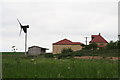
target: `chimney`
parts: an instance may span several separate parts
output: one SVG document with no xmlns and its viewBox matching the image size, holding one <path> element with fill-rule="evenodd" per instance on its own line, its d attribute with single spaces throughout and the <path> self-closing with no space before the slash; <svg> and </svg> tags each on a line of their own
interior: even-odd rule
<svg viewBox="0 0 120 80">
<path fill-rule="evenodd" d="M 101 35 L 101 33 L 98 34 Z"/>
</svg>

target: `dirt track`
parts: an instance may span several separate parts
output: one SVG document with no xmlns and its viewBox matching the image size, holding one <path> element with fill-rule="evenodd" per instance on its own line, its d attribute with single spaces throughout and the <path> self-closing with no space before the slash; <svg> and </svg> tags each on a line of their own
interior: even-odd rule
<svg viewBox="0 0 120 80">
<path fill-rule="evenodd" d="M 73 57 L 76 59 L 103 59 L 116 60 L 120 60 L 120 57 L 107 57 L 95 56 L 82 56 L 80 57 Z"/>
</svg>

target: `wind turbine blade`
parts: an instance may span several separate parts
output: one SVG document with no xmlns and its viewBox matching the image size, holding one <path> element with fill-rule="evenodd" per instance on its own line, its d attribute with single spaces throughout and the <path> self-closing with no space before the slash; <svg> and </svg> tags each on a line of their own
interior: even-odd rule
<svg viewBox="0 0 120 80">
<path fill-rule="evenodd" d="M 17 20 L 19 23 L 22 28 L 22 25 L 18 19 Z"/>
<path fill-rule="evenodd" d="M 19 37 L 21 34 L 22 28 L 21 27 Z"/>
</svg>

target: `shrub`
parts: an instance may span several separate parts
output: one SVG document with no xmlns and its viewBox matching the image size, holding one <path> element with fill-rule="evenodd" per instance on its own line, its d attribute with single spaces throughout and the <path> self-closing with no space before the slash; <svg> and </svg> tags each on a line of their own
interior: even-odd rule
<svg viewBox="0 0 120 80">
<path fill-rule="evenodd" d="M 58 56 L 59 59 L 64 58 L 71 57 L 75 56 L 74 55 L 73 51 L 72 53 L 68 53 L 60 54 Z"/>
<path fill-rule="evenodd" d="M 85 44 L 81 44 L 82 47 L 85 47 Z"/>
<path fill-rule="evenodd" d="M 84 52 L 79 50 L 80 51 L 75 51 L 74 54 L 74 56 L 84 56 L 85 55 Z"/>
<path fill-rule="evenodd" d="M 66 49 L 68 48 L 64 48 L 61 52 L 62 54 L 67 53 L 72 53 L 74 51 L 70 48 Z"/>
<path fill-rule="evenodd" d="M 107 48 L 105 47 L 99 47 L 99 52 L 101 50 L 105 50 Z"/>
<path fill-rule="evenodd" d="M 97 44 L 96 43 L 92 43 L 88 45 L 85 45 L 85 48 L 82 49 L 84 49 L 87 50 L 85 49 L 89 50 L 93 49 L 93 50 L 97 49 Z"/>
<path fill-rule="evenodd" d="M 57 57 L 59 59 L 66 58 L 70 55 L 66 54 L 59 54 Z"/>
<path fill-rule="evenodd" d="M 97 49 L 97 44 L 95 43 L 91 43 L 90 45 L 89 43 L 90 48 L 94 50 Z"/>
<path fill-rule="evenodd" d="M 85 45 L 85 48 L 82 49 L 88 50 L 92 48 L 88 45 Z"/>
<path fill-rule="evenodd" d="M 53 54 L 51 53 L 47 53 L 43 55 L 45 56 L 43 57 L 49 58 L 53 58 Z"/>
<path fill-rule="evenodd" d="M 63 58 L 72 57 L 74 55 L 74 51 L 70 48 L 65 48 L 60 52 L 62 53 L 55 56 L 59 59 Z"/>
</svg>

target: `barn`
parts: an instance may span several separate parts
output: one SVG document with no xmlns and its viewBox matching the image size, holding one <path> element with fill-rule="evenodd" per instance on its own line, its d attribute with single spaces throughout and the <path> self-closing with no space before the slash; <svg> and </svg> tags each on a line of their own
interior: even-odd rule
<svg viewBox="0 0 120 80">
<path fill-rule="evenodd" d="M 55 43 L 53 43 L 53 54 L 57 54 L 61 53 L 62 50 L 66 48 L 70 48 L 74 51 L 80 50 L 84 47 L 82 47 L 83 43 L 79 42 L 73 42 L 67 39 L 62 39 L 64 40 L 61 40 Z"/>
<path fill-rule="evenodd" d="M 32 46 L 28 48 L 28 55 L 38 55 L 46 53 L 46 50 L 50 50 L 49 49 L 37 46 Z"/>
</svg>

